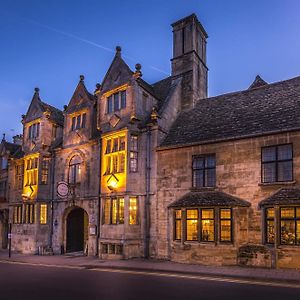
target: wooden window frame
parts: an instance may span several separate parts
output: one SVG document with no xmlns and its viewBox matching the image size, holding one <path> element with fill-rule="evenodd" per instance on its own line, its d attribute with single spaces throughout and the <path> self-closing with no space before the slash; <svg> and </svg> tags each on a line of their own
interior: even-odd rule
<svg viewBox="0 0 300 300">
<path fill-rule="evenodd" d="M 297 222 L 300 222 L 300 214 L 298 217 L 297 214 L 297 207 L 299 210 L 300 206 L 281 206 L 279 210 L 280 225 L 279 228 L 279 237 L 280 245 L 285 246 L 290 246 L 295 247 L 293 246 L 299 247 L 300 245 L 300 237 L 297 236 Z M 282 243 L 282 231 L 281 222 L 283 221 L 293 221 L 294 225 L 295 233 L 295 240 L 294 244 L 288 244 Z M 293 218 L 283 217 L 282 219 L 281 214 L 282 209 L 287 209 L 287 208 L 291 209 L 291 207 L 294 211 L 294 216 Z M 297 241 L 299 238 L 299 243 L 297 243 Z"/>
<path fill-rule="evenodd" d="M 197 189 L 198 188 L 215 187 L 216 185 L 216 154 L 206 154 L 204 155 L 196 155 L 192 156 L 192 187 Z M 214 183 L 213 185 L 209 185 L 207 184 L 208 180 L 207 181 L 208 177 L 206 174 L 207 169 L 208 170 L 214 170 Z M 196 182 L 195 181 L 195 172 L 197 172 L 198 171 L 202 171 L 203 176 L 202 185 L 198 186 Z M 197 160 L 198 159 L 202 159 L 204 164 L 203 168 L 195 168 L 194 165 L 195 160 Z M 212 167 L 208 167 L 207 164 L 207 158 L 210 158 L 208 157 L 213 157 L 214 159 L 214 166 Z"/>
</svg>

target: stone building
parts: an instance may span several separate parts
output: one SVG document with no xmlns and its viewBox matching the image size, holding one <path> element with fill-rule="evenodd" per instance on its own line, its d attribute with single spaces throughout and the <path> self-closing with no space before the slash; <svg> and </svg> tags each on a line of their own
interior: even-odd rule
<svg viewBox="0 0 300 300">
<path fill-rule="evenodd" d="M 22 147 L 2 141 L 0 157 L 9 156 L 8 170 L 2 169 L 0 182 L 7 180 L 6 203 L 0 203 L 1 215 L 9 209 L 9 219 L 1 217 L 2 228 L 7 228 L 7 223 L 12 222 L 12 249 L 18 251 L 43 254 L 50 253 L 57 254 L 79 252 L 105 259 L 126 259 L 134 257 L 159 258 L 182 262 L 212 265 L 241 265 L 300 268 L 300 229 L 299 146 L 300 125 L 299 121 L 300 77 L 268 85 L 259 75 L 247 90 L 208 98 L 207 91 L 208 69 L 206 63 L 206 32 L 194 14 L 172 24 L 173 32 L 172 75 L 151 85 L 142 78 L 142 66 L 138 63 L 132 71 L 123 59 L 120 47 L 116 47 L 116 53 L 104 78 L 92 94 L 86 89 L 82 75 L 68 105 L 61 111 L 41 101 L 37 88 L 27 113 L 23 117 L 24 128 Z"/>
</svg>

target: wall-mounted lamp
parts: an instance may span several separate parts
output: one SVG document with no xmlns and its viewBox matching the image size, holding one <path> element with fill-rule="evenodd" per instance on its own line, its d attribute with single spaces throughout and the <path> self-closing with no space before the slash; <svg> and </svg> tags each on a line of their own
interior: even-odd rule
<svg viewBox="0 0 300 300">
<path fill-rule="evenodd" d="M 118 185 L 119 179 L 113 174 L 112 174 L 107 181 L 107 187 L 112 191 L 116 189 Z"/>
</svg>

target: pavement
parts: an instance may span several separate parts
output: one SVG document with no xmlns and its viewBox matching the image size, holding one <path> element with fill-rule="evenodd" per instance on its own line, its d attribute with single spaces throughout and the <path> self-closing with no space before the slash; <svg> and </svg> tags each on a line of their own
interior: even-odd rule
<svg viewBox="0 0 300 300">
<path fill-rule="evenodd" d="M 207 266 L 188 264 L 177 263 L 169 261 L 149 259 L 109 260 L 102 260 L 96 257 L 89 257 L 78 254 L 73 254 L 46 256 L 19 254 L 21 253 L 12 253 L 11 258 L 8 257 L 8 251 L 0 251 L 0 262 L 36 265 L 71 268 L 93 269 L 106 270 L 118 270 L 139 272 L 170 274 L 197 276 L 206 276 L 209 278 L 217 278 L 246 280 L 269 283 L 290 284 L 296 285 L 300 287 L 300 270 L 280 269 L 255 268 L 232 266 Z"/>
</svg>

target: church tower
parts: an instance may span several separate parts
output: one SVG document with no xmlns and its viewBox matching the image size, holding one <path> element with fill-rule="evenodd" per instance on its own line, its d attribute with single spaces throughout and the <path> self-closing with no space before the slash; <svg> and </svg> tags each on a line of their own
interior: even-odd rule
<svg viewBox="0 0 300 300">
<path fill-rule="evenodd" d="M 195 14 L 193 14 L 172 24 L 173 30 L 173 59 L 171 60 L 172 64 L 172 75 L 174 79 L 182 76 L 182 97 L 181 108 L 186 109 L 194 107 L 195 103 L 198 99 L 207 98 L 207 77 L 208 69 L 206 65 L 206 40 L 208 36 L 205 30 L 197 18 Z"/>
</svg>

